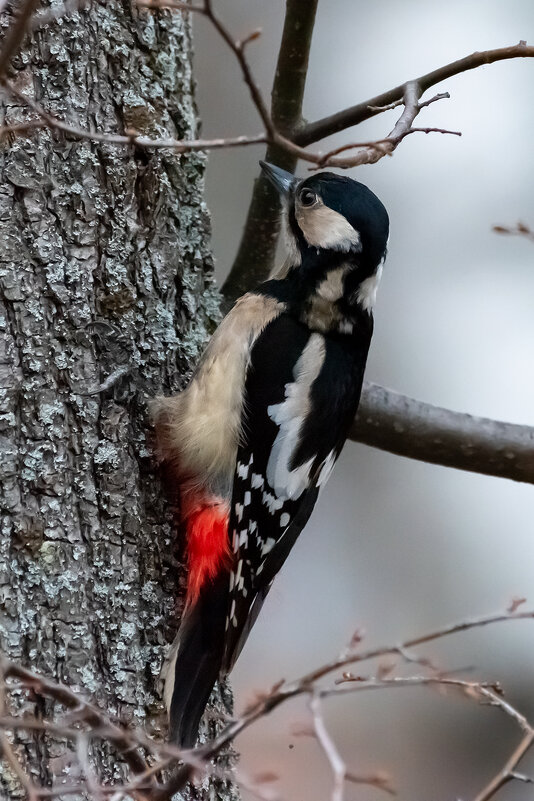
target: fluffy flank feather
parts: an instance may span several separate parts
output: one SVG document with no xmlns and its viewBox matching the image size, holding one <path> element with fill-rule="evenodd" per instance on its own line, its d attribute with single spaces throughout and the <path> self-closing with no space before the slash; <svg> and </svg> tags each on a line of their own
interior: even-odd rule
<svg viewBox="0 0 534 801">
<path fill-rule="evenodd" d="M 272 319 L 281 313 L 283 306 L 273 299 L 249 293 L 238 301 L 214 334 L 188 387 L 176 397 L 157 397 L 150 404 L 151 415 L 156 428 L 158 456 L 171 467 L 180 483 L 187 482 L 205 486 L 219 481 L 221 476 L 232 478 L 238 444 L 241 433 L 243 388 L 250 349 L 255 340 Z"/>
</svg>

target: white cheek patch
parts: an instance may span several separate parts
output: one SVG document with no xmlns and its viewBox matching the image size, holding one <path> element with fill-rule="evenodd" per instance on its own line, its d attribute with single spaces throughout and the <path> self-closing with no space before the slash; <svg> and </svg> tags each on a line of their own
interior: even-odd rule
<svg viewBox="0 0 534 801">
<path fill-rule="evenodd" d="M 298 448 L 301 428 L 310 408 L 310 393 L 312 385 L 320 373 L 325 357 L 325 339 L 318 333 L 313 333 L 293 369 L 294 381 L 285 386 L 285 400 L 281 403 L 269 406 L 267 410 L 270 418 L 280 427 L 272 447 L 267 467 L 267 479 L 276 496 L 283 499 L 297 499 L 310 484 L 310 472 L 314 458 L 294 469 L 290 468 L 294 453 Z"/>
<path fill-rule="evenodd" d="M 320 203 L 312 208 L 296 208 L 295 212 L 297 221 L 308 244 L 314 247 L 324 249 L 331 249 L 343 252 L 347 252 L 351 250 L 359 252 L 362 246 L 359 234 L 343 215 Z"/>
<path fill-rule="evenodd" d="M 375 274 L 367 278 L 361 283 L 356 292 L 356 299 L 360 306 L 366 311 L 371 312 L 375 304 L 378 286 L 380 281 L 383 269 L 382 265 L 380 265 Z"/>
</svg>

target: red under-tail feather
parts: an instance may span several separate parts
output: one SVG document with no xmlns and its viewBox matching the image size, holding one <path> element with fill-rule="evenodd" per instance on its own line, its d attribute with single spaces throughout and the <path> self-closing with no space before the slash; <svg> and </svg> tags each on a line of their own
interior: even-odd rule
<svg viewBox="0 0 534 801">
<path fill-rule="evenodd" d="M 230 558 L 230 552 L 228 540 L 228 520 L 229 514 L 227 504 L 221 502 L 210 505 L 198 505 L 186 518 L 188 565 L 187 604 L 195 603 L 198 598 L 201 589 L 206 582 L 213 581 L 222 568 L 229 566 Z"/>
</svg>

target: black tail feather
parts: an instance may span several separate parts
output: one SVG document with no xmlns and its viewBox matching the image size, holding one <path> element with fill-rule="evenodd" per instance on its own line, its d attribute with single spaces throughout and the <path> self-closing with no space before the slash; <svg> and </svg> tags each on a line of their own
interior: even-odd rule
<svg viewBox="0 0 534 801">
<path fill-rule="evenodd" d="M 228 591 L 228 578 L 226 574 L 218 577 L 203 588 L 198 599 L 187 611 L 177 636 L 178 645 L 175 659 L 171 661 L 166 679 L 165 695 L 170 698 L 169 719 L 169 740 L 184 748 L 192 748 L 196 743 L 200 722 L 214 685 L 220 674 L 224 648 L 224 632 Z"/>
</svg>

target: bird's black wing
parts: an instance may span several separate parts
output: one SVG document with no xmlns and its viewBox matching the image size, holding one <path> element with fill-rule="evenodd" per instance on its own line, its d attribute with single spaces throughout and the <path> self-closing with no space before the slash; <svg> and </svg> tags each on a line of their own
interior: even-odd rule
<svg viewBox="0 0 534 801">
<path fill-rule="evenodd" d="M 358 404 L 371 332 L 364 331 L 360 337 L 346 336 L 327 337 L 314 333 L 287 314 L 283 314 L 268 325 L 253 347 L 246 381 L 242 440 L 238 450 L 229 525 L 230 544 L 234 555 L 227 612 L 223 672 L 228 672 L 238 657 L 276 574 L 282 566 L 314 507 L 320 488 L 326 481 L 343 445 Z"/>
</svg>

